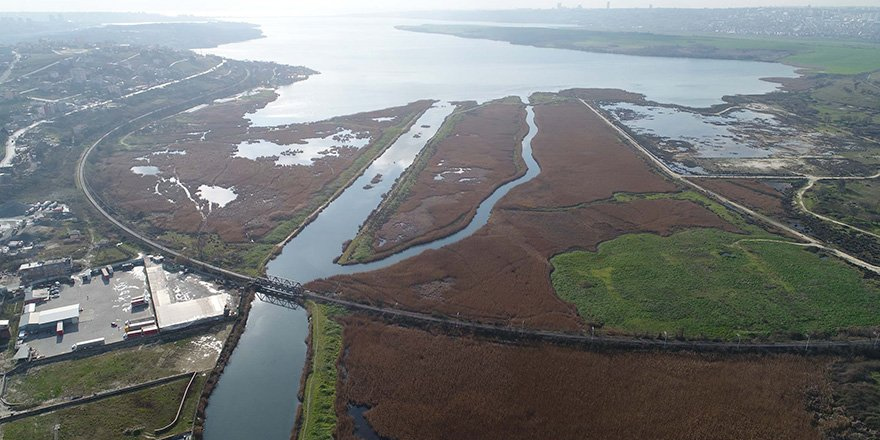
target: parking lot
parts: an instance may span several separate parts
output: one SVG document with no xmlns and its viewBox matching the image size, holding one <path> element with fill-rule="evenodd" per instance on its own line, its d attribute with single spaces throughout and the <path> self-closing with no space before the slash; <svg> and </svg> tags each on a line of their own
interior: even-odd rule
<svg viewBox="0 0 880 440">
<path fill-rule="evenodd" d="M 132 310 L 130 303 L 131 299 L 148 293 L 145 269 L 141 266 L 136 266 L 128 271 L 117 270 L 110 279 L 105 279 L 98 275 L 93 277 L 90 282 L 84 282 L 78 277 L 74 286 L 61 285 L 60 293 L 53 298 L 36 306 L 37 312 L 80 303 L 80 315 L 78 324 L 65 323 L 63 336 L 56 336 L 54 326 L 42 330 L 38 333 L 28 335 L 25 340 L 36 352 L 38 356 L 51 356 L 71 351 L 71 346 L 76 343 L 97 338 L 105 338 L 105 343 L 109 344 L 123 340 L 123 328 L 125 320 L 138 320 L 153 317 L 151 305 L 139 307 Z"/>
</svg>

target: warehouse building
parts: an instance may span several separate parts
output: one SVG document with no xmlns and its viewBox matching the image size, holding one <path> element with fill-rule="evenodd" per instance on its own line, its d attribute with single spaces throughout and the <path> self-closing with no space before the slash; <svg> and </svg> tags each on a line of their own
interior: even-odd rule
<svg viewBox="0 0 880 440">
<path fill-rule="evenodd" d="M 69 257 L 67 258 L 45 261 L 41 261 L 22 264 L 19 268 L 18 274 L 23 284 L 30 283 L 41 280 L 47 280 L 67 276 L 73 272 L 73 266 L 72 261 Z"/>
<path fill-rule="evenodd" d="M 19 323 L 19 330 L 24 330 L 29 332 L 33 332 L 49 328 L 55 328 L 59 322 L 63 324 L 76 324 L 79 322 L 80 308 L 80 304 L 73 304 L 71 305 L 39 311 L 26 309 L 21 316 Z"/>
</svg>

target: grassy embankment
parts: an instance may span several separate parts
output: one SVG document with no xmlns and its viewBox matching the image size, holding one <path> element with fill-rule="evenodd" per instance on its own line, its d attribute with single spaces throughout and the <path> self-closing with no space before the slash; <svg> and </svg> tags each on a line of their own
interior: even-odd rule
<svg viewBox="0 0 880 440">
<path fill-rule="evenodd" d="M 588 31 L 582 29 L 516 28 L 495 26 L 426 24 L 419 26 L 400 26 L 405 30 L 453 35 L 468 38 L 478 38 L 505 41 L 517 44 L 570 49 L 586 51 L 648 56 L 660 56 L 774 61 L 834 74 L 858 74 L 880 69 L 880 45 L 860 42 L 800 40 L 765 38 L 665 35 L 645 33 Z"/>
<path fill-rule="evenodd" d="M 5 348 L 0 350 L 1 351 L 7 350 L 11 353 L 13 353 L 15 349 L 15 343 L 18 332 L 18 326 L 19 318 L 22 312 L 23 306 L 23 299 L 16 300 L 6 299 L 0 309 L 0 319 L 9 320 L 9 331 L 11 336 L 8 341 Z"/>
<path fill-rule="evenodd" d="M 172 342 L 122 349 L 84 358 L 53 363 L 44 366 L 32 368 L 24 374 L 19 373 L 9 376 L 5 398 L 11 402 L 29 406 L 52 401 L 57 401 L 141 383 L 189 371 L 207 370 L 213 366 L 213 358 L 204 358 L 195 342 L 202 336 L 195 336 Z M 222 341 L 228 332 L 228 327 L 224 326 L 215 336 Z M 188 358 L 199 359 L 191 363 Z"/>
<path fill-rule="evenodd" d="M 154 430 L 163 427 L 174 420 L 181 399 L 189 381 L 188 377 L 161 386 L 134 392 L 38 416 L 22 419 L 6 424 L 2 428 L 2 439 L 7 440 L 58 439 L 107 440 L 116 440 L 121 438 L 140 439 L 155 439 Z M 163 435 L 171 435 L 183 433 L 191 428 L 196 405 L 205 380 L 204 375 L 198 375 L 186 397 L 186 401 L 176 424 Z"/>
<path fill-rule="evenodd" d="M 825 215 L 862 229 L 880 234 L 880 206 L 878 202 L 880 198 L 880 184 L 875 180 L 853 181 L 838 180 L 836 181 L 818 181 L 804 196 L 804 202 L 809 209 L 819 214 Z"/>
<path fill-rule="evenodd" d="M 748 234 L 737 234 L 711 229 L 689 229 L 664 237 L 651 234 L 630 234 L 601 244 L 596 252 L 577 251 L 560 254 L 551 259 L 554 269 L 551 278 L 558 295 L 574 304 L 586 321 L 604 323 L 606 329 L 618 332 L 656 336 L 666 331 L 669 337 L 734 339 L 739 338 L 797 338 L 810 334 L 833 335 L 842 330 L 872 327 L 880 324 L 880 281 L 863 278 L 861 272 L 836 259 L 787 243 L 783 239 L 743 223 L 736 214 L 728 211 L 721 216 L 730 219 Z M 685 192 L 673 198 L 702 197 Z M 640 196 L 618 196 L 620 201 Z M 714 211 L 725 208 L 708 205 Z M 664 197 L 660 194 L 647 197 Z"/>
<path fill-rule="evenodd" d="M 380 205 L 371 214 L 359 230 L 357 235 L 347 246 L 338 260 L 338 264 L 351 264 L 369 261 L 374 254 L 373 244 L 380 229 L 397 210 L 407 197 L 436 152 L 438 144 L 452 133 L 457 123 L 462 119 L 464 111 L 476 104 L 459 105 L 453 113 L 445 119 L 434 136 L 430 139 L 416 157 L 411 165 L 402 173 Z"/>
<path fill-rule="evenodd" d="M 311 314 L 311 359 L 310 372 L 305 384 L 303 403 L 302 419 L 298 438 L 303 440 L 332 438 L 336 425 L 336 411 L 335 407 L 337 375 L 336 363 L 342 348 L 342 326 L 333 319 L 345 312 L 341 309 L 308 301 L 307 305 Z"/>
</svg>

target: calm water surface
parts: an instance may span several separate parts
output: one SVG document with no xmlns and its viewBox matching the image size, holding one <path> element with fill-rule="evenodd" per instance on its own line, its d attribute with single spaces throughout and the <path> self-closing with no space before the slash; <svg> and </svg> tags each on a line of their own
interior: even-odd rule
<svg viewBox="0 0 880 440">
<path fill-rule="evenodd" d="M 701 107 L 720 103 L 723 95 L 764 93 L 774 90 L 777 86 L 759 78 L 796 76 L 793 68 L 779 64 L 721 60 L 624 56 L 512 45 L 507 43 L 401 31 L 394 25 L 427 23 L 423 20 L 360 18 L 286 18 L 259 22 L 267 38 L 226 45 L 204 51 L 232 58 L 270 61 L 306 66 L 322 73 L 304 82 L 281 88 L 280 98 L 255 114 L 253 119 L 259 126 L 319 120 L 335 116 L 391 107 L 426 98 L 481 101 L 511 95 L 526 96 L 535 91 L 555 91 L 575 87 L 613 87 L 646 94 L 647 98 L 659 102 Z"/>
<path fill-rule="evenodd" d="M 448 100 L 486 100 L 511 95 L 526 97 L 534 91 L 555 91 L 575 87 L 612 87 L 642 93 L 654 101 L 699 107 L 720 103 L 723 95 L 767 93 L 777 86 L 759 78 L 796 76 L 792 68 L 778 64 L 734 61 L 636 57 L 516 46 L 505 43 L 399 31 L 394 25 L 427 23 L 423 20 L 360 18 L 276 18 L 260 22 L 266 38 L 201 51 L 231 58 L 279 62 L 310 67 L 321 72 L 305 81 L 280 89 L 280 98 L 250 117 L 256 125 L 270 125 L 309 121 L 401 105 L 420 99 L 433 98 L 442 102 L 430 110 L 355 183 L 336 200 L 269 265 L 268 273 L 303 281 L 335 274 L 386 266 L 404 257 L 399 255 L 366 267 L 344 267 L 332 264 L 344 241 L 351 238 L 391 185 L 451 110 Z M 263 439 L 287 439 L 291 432 L 299 380 L 305 360 L 307 324 L 304 313 L 257 302 L 252 310 L 246 331 L 208 405 L 205 437 L 210 440 L 258 438 Z M 523 147 L 530 174 L 515 183 L 502 188 L 481 206 L 476 219 L 466 230 L 443 241 L 418 248 L 406 255 L 463 238 L 484 224 L 495 201 L 511 187 L 538 173 L 527 145 Z M 384 179 L 372 189 L 362 188 L 378 172 Z M 530 109 L 530 138 L 536 132 Z"/>
</svg>

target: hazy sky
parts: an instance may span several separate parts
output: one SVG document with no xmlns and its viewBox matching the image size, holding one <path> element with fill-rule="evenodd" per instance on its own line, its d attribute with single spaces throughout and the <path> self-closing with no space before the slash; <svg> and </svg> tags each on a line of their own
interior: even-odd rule
<svg viewBox="0 0 880 440">
<path fill-rule="evenodd" d="M 168 0 L 0 0 L 0 11 L 137 11 L 173 14 L 260 16 L 331 14 L 347 12 L 382 12 L 394 10 L 458 9 L 502 9 L 534 7 L 539 8 L 556 7 L 557 0 L 363 0 Z M 611 7 L 647 7 L 650 3 L 655 7 L 736 7 L 783 6 L 880 6 L 880 0 L 678 0 L 612 0 Z M 606 0 L 571 0 L 561 2 L 567 6 L 581 5 L 586 8 L 605 7 Z"/>
</svg>

